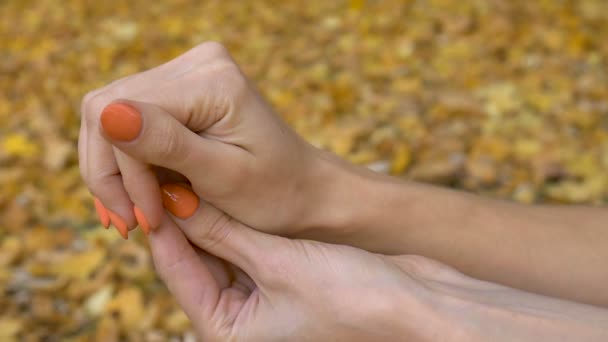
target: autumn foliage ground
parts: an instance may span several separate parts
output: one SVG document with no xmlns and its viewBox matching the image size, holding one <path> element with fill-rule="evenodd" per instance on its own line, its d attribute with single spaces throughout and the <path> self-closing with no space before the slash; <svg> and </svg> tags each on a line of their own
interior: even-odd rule
<svg viewBox="0 0 608 342">
<path fill-rule="evenodd" d="M 308 141 L 357 163 L 405 178 L 429 182 L 526 203 L 568 203 L 603 204 L 608 198 L 608 4 L 605 0 L 563 1 L 492 0 L 276 1 L 177 0 L 173 1 L 30 1 L 10 0 L 0 2 L 0 341 L 137 341 L 194 340 L 187 320 L 155 276 L 142 234 L 136 231 L 126 243 L 115 231 L 101 229 L 94 215 L 92 200 L 79 175 L 76 146 L 79 128 L 79 102 L 84 93 L 116 79 L 157 65 L 208 39 L 222 41 L 279 112 Z"/>
</svg>

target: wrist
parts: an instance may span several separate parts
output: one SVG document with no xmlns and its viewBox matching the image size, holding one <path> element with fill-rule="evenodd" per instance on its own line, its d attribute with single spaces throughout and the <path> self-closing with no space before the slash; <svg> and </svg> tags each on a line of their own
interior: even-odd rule
<svg viewBox="0 0 608 342">
<path fill-rule="evenodd" d="M 421 254 L 437 241 L 441 242 L 452 225 L 459 224 L 465 227 L 476 218 L 479 204 L 469 195 L 428 185 L 416 183 L 372 171 L 366 168 L 348 163 L 332 153 L 315 149 L 308 175 L 306 198 L 301 206 L 305 209 L 298 222 L 302 223 L 296 237 L 311 239 L 333 243 L 346 244 L 371 251 L 386 254 Z"/>
<path fill-rule="evenodd" d="M 345 244 L 376 252 L 388 254 L 402 254 L 403 239 L 407 239 L 407 226 L 411 211 L 418 210 L 415 201 L 418 185 L 393 177 L 372 171 L 364 167 L 351 164 L 329 152 L 315 149 L 309 181 L 306 210 L 303 218 L 304 227 L 298 237 L 333 243 Z"/>
<path fill-rule="evenodd" d="M 451 309 L 441 301 L 445 300 L 424 286 L 412 286 L 411 278 L 408 278 L 408 283 L 399 291 L 390 292 L 389 299 L 391 302 L 390 311 L 386 311 L 385 318 L 394 334 L 391 340 L 434 341 L 471 341 L 465 337 L 467 332 L 463 330 L 462 318 L 456 316 L 448 310 Z"/>
<path fill-rule="evenodd" d="M 326 242 L 341 242 L 344 237 L 354 235 L 359 229 L 360 224 L 354 224 L 362 217 L 360 207 L 364 200 L 368 179 L 357 166 L 349 164 L 330 152 L 317 149 L 311 146 L 313 150 L 311 166 L 307 173 L 306 192 L 303 215 L 301 220 L 302 226 L 300 237 L 319 239 Z"/>
</svg>

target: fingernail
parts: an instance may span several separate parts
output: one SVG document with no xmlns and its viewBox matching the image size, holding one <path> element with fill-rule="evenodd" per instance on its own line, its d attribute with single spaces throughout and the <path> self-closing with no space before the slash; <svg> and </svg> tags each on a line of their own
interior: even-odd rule
<svg viewBox="0 0 608 342">
<path fill-rule="evenodd" d="M 150 225 L 145 216 L 143 212 L 136 206 L 134 206 L 133 210 L 137 221 L 139 225 L 146 235 L 148 235 L 150 231 L 151 230 Z"/>
<path fill-rule="evenodd" d="M 119 216 L 113 212 L 109 210 L 108 209 L 108 214 L 112 224 L 115 226 L 123 238 L 126 240 L 128 239 L 128 228 L 126 222 Z"/>
<path fill-rule="evenodd" d="M 141 114 L 133 107 L 123 103 L 112 103 L 105 107 L 101 115 L 101 124 L 104 131 L 110 138 L 120 141 L 130 141 L 137 138 L 141 130 L 142 124 Z"/>
<path fill-rule="evenodd" d="M 102 224 L 106 230 L 109 226 L 110 222 L 110 218 L 108 214 L 107 210 L 100 200 L 96 197 L 94 197 L 94 204 L 98 217 Z"/>
<path fill-rule="evenodd" d="M 179 184 L 165 184 L 161 186 L 162 194 L 162 202 L 164 207 L 175 216 L 182 219 L 188 218 L 194 214 L 199 205 L 199 199 L 197 195 L 189 189 Z"/>
</svg>

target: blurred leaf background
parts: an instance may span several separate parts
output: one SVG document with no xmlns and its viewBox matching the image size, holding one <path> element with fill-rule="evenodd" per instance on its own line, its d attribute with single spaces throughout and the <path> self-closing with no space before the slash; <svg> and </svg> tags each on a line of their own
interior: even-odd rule
<svg viewBox="0 0 608 342">
<path fill-rule="evenodd" d="M 604 204 L 608 196 L 608 2 L 602 0 L 508 0 L 258 1 L 201 0 L 147 1 L 7 0 L 0 2 L 0 286 L 0 341 L 55 341 L 120 340 L 137 341 L 194 340 L 188 321 L 155 277 L 142 235 L 135 233 L 128 242 L 118 241 L 116 232 L 101 230 L 92 210 L 92 200 L 79 175 L 77 153 L 80 100 L 85 93 L 114 80 L 156 66 L 207 40 L 222 41 L 286 121 L 310 142 L 380 172 L 527 203 L 561 203 Z"/>
</svg>

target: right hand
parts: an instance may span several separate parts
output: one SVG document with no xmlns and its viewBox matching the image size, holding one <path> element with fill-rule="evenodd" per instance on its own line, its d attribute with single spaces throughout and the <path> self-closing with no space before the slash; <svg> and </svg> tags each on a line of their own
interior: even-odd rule
<svg viewBox="0 0 608 342">
<path fill-rule="evenodd" d="M 157 271 L 204 341 L 529 341 L 608 341 L 608 310 L 541 296 L 470 278 L 445 265 L 423 257 L 408 255 L 386 256 L 351 247 L 306 240 L 294 240 L 258 232 L 238 222 L 207 203 L 203 203 L 185 186 L 163 184 L 166 208 L 174 216 L 165 216 L 161 227 L 148 236 Z"/>
<path fill-rule="evenodd" d="M 452 330 L 452 320 L 439 311 L 441 295 L 435 296 L 431 288 L 434 282 L 461 276 L 458 272 L 425 258 L 413 256 L 385 256 L 350 247 L 305 240 L 293 240 L 256 231 L 238 222 L 207 203 L 203 203 L 185 186 L 174 184 L 164 184 L 164 202 L 171 215 L 165 216 L 160 227 L 148 236 L 156 270 L 191 321 L 202 341 L 416 341 L 447 340 Z"/>
<path fill-rule="evenodd" d="M 240 221 L 264 231 L 290 235 L 314 224 L 310 221 L 318 211 L 321 195 L 317 193 L 325 188 L 313 174 L 319 170 L 320 152 L 300 138 L 278 117 L 248 81 L 223 47 L 216 43 L 203 43 L 170 62 L 150 70 L 119 80 L 86 95 L 82 103 L 82 124 L 79 142 L 80 170 L 90 190 L 98 199 L 101 212 L 109 210 L 111 220 L 125 237 L 128 229 L 135 228 L 136 220 L 133 210 L 135 205 L 143 214 L 145 225 L 155 227 L 160 224 L 162 213 L 159 188 L 154 169 L 149 165 L 164 167 L 178 172 L 190 181 L 196 192 L 203 195 L 206 200 Z M 129 126 L 122 116 L 126 107 L 132 121 L 135 127 Z M 104 118 L 118 136 L 112 136 L 103 126 Z M 291 227 L 286 232 L 283 227 Z"/>
</svg>

